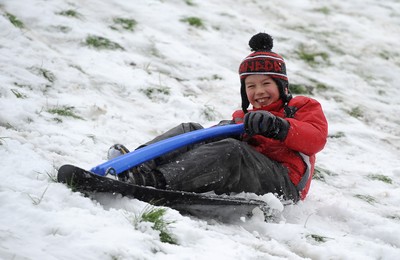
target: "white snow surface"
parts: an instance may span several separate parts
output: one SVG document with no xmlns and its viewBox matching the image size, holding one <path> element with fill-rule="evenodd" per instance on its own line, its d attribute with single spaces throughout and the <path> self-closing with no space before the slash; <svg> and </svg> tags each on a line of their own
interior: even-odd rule
<svg viewBox="0 0 400 260">
<path fill-rule="evenodd" d="M 329 1 L 312 0 L 268 1 L 155 0 L 137 1 L 115 0 L 94 1 L 42 0 L 0 0 L 0 259 L 9 259 L 315 259 L 400 259 L 400 86 L 400 57 L 398 45 L 400 38 L 400 2 L 396 0 L 379 1 L 375 0 Z M 238 65 L 249 54 L 248 39 L 257 32 L 267 32 L 274 37 L 274 50 L 285 57 L 290 83 L 308 86 L 312 93 L 307 94 L 321 102 L 329 123 L 329 138 L 325 149 L 317 155 L 318 176 L 313 182 L 307 199 L 297 204 L 285 207 L 269 194 L 262 196 L 279 212 L 276 220 L 265 222 L 258 212 L 251 218 L 239 217 L 228 222 L 207 218 L 194 218 L 168 208 L 165 217 L 170 224 L 167 228 L 177 241 L 177 245 L 161 242 L 157 231 L 146 221 L 134 226 L 132 219 L 148 207 L 148 203 L 114 194 L 98 194 L 92 199 L 53 181 L 59 167 L 64 164 L 73 164 L 88 169 L 105 161 L 108 148 L 115 143 L 122 143 L 132 149 L 182 122 L 198 122 L 208 127 L 223 119 L 230 119 L 232 111 L 240 108 Z M 123 47 L 115 50 L 98 49 L 85 45 L 86 37 L 95 35 L 109 39 Z M 115 23 L 114 18 L 134 19 L 137 23 L 133 30 L 128 30 Z M 198 16 L 204 24 L 200 28 L 190 25 L 181 19 Z M 73 112 L 77 117 L 65 116 L 54 113 L 54 108 Z M 318 55 L 309 63 L 301 56 L 305 53 Z M 10 23 L 16 19 L 25 25 L 21 28 Z M 64 15 L 67 10 L 76 12 L 77 16 Z"/>
</svg>

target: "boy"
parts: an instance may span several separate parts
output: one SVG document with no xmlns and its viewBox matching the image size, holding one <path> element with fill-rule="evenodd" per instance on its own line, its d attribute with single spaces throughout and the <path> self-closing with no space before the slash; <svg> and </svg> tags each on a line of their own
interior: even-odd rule
<svg viewBox="0 0 400 260">
<path fill-rule="evenodd" d="M 192 145 L 167 154 L 124 173 L 119 175 L 122 180 L 138 184 L 168 189 L 195 192 L 202 192 L 213 191 L 217 194 L 247 192 L 258 194 L 273 193 L 285 200 L 297 201 L 305 198 L 309 189 L 314 169 L 315 159 L 315 154 L 323 149 L 327 138 L 328 125 L 320 104 L 316 100 L 302 96 L 292 97 L 289 90 L 289 86 L 284 59 L 279 55 L 271 51 L 273 46 L 273 40 L 270 35 L 263 33 L 255 34 L 250 40 L 249 44 L 253 52 L 242 61 L 239 68 L 241 87 L 242 109 L 233 113 L 233 119 L 228 123 L 244 123 L 245 131 L 244 136 L 212 140 L 199 144 Z M 197 123 L 183 123 L 148 143 L 148 144 L 186 132 L 203 128 Z M 126 148 L 118 144 L 110 148 L 109 155 L 113 157 L 112 153 L 128 152 Z M 248 110 L 250 103 L 254 109 Z"/>
</svg>

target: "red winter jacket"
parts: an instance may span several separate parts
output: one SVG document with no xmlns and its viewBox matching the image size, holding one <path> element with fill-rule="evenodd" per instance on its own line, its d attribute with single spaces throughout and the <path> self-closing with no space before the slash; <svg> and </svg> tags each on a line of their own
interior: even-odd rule
<svg viewBox="0 0 400 260">
<path fill-rule="evenodd" d="M 290 100 L 288 106 L 296 109 L 293 118 L 285 117 L 283 101 L 279 100 L 267 106 L 257 109 L 250 110 L 248 111 L 265 110 L 270 112 L 276 116 L 284 118 L 289 122 L 290 126 L 287 137 L 283 142 L 269 138 L 260 135 L 256 135 L 249 139 L 248 143 L 254 147 L 258 151 L 271 159 L 281 163 L 288 168 L 291 181 L 296 185 L 300 193 L 301 199 L 305 198 L 308 192 L 314 171 L 315 159 L 315 154 L 323 149 L 327 140 L 328 124 L 319 102 L 311 98 L 303 96 L 296 96 Z M 237 123 L 243 123 L 244 111 L 238 110 L 233 113 L 233 120 Z"/>
</svg>

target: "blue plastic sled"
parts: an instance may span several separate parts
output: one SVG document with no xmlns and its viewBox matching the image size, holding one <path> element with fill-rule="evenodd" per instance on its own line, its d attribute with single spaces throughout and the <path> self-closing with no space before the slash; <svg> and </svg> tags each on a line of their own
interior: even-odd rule
<svg viewBox="0 0 400 260">
<path fill-rule="evenodd" d="M 131 168 L 170 152 L 185 146 L 203 141 L 214 138 L 227 136 L 238 135 L 244 133 L 244 128 L 243 124 L 233 124 L 231 125 L 217 126 L 193 131 L 169 138 L 147 146 L 115 158 L 92 168 L 90 171 L 98 175 L 103 176 L 110 174 L 117 175 Z"/>
</svg>

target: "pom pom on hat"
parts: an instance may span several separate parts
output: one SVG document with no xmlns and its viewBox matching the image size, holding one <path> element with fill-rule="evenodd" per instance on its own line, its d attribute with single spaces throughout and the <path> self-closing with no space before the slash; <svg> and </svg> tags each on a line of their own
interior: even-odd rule
<svg viewBox="0 0 400 260">
<path fill-rule="evenodd" d="M 265 51 L 269 52 L 272 50 L 273 46 L 273 39 L 269 34 L 263 33 L 259 33 L 255 35 L 250 39 L 249 44 L 251 51 Z"/>
</svg>

